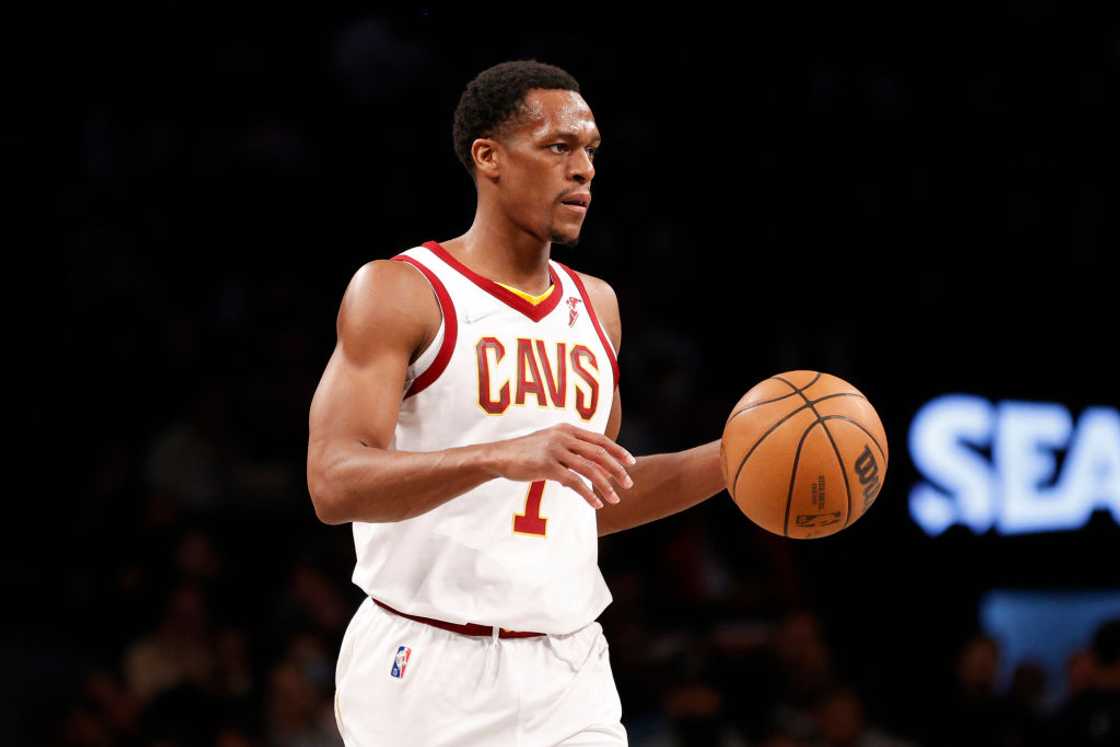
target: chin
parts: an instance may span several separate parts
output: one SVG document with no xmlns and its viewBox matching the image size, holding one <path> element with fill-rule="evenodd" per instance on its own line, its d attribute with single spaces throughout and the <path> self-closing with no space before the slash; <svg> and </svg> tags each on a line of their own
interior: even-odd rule
<svg viewBox="0 0 1120 747">
<path fill-rule="evenodd" d="M 573 247 L 577 246 L 580 240 L 580 236 L 577 232 L 577 234 L 570 236 L 559 234 L 553 234 L 551 237 L 551 243 Z"/>
</svg>

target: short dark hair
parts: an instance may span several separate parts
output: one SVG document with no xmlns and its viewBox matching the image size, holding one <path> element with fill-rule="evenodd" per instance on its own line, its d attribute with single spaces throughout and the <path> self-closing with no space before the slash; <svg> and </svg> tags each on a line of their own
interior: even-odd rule
<svg viewBox="0 0 1120 747">
<path fill-rule="evenodd" d="M 456 155 L 473 179 L 474 169 L 471 146 L 476 138 L 501 136 L 510 123 L 516 122 L 527 92 L 532 89 L 580 91 L 579 84 L 569 73 L 558 67 L 533 60 L 520 60 L 501 63 L 485 70 L 467 85 L 455 110 L 453 128 L 453 139 Z"/>
</svg>

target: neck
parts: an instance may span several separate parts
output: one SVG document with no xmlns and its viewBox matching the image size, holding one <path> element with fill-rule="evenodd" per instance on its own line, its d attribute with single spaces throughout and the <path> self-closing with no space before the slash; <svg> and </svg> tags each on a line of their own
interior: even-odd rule
<svg viewBox="0 0 1120 747">
<path fill-rule="evenodd" d="M 551 284 L 548 263 L 552 241 L 542 240 L 509 221 L 505 214 L 493 215 L 480 204 L 471 228 L 461 236 L 441 243 L 447 250 L 474 271 L 492 280 L 510 285 L 535 295 L 545 292 Z"/>
</svg>

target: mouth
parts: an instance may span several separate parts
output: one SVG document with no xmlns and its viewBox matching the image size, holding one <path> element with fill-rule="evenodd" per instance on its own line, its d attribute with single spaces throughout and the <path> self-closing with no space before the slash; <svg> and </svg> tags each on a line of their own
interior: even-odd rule
<svg viewBox="0 0 1120 747">
<path fill-rule="evenodd" d="M 589 193 L 576 193 L 562 200 L 562 205 L 577 214 L 585 214 L 590 204 L 591 196 Z"/>
</svg>

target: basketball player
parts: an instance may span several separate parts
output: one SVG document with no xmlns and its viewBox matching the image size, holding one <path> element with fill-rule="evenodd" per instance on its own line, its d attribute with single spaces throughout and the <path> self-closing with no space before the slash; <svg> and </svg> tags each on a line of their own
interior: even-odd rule
<svg viewBox="0 0 1120 747">
<path fill-rule="evenodd" d="M 621 423 L 617 360 L 622 333 L 615 294 L 607 283 L 550 259 L 552 243 L 575 246 L 589 205 L 600 133 L 575 80 L 558 67 L 520 60 L 488 68 L 466 87 L 454 117 L 455 150 L 475 183 L 478 201 L 472 227 L 458 238 L 428 242 L 358 269 L 345 292 L 337 320 L 337 343 L 311 404 L 307 472 L 317 517 L 329 524 L 352 523 L 357 557 L 353 580 L 367 595 L 344 633 L 336 673 L 336 719 L 347 745 L 624 745 L 626 736 L 599 616 L 612 599 L 597 565 L 597 538 L 686 509 L 724 489 L 717 441 L 684 452 L 635 458 L 615 442 Z"/>
</svg>

